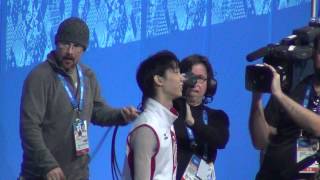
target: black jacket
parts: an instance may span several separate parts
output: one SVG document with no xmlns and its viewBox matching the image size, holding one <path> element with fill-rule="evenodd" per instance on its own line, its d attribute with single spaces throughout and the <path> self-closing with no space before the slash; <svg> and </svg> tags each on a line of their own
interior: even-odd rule
<svg viewBox="0 0 320 180">
<path fill-rule="evenodd" d="M 212 109 L 202 104 L 196 107 L 190 106 L 192 114 L 195 120 L 194 124 L 191 128 L 195 137 L 195 140 L 197 145 L 195 149 L 192 149 L 190 145 L 190 141 L 188 137 L 187 132 L 185 120 L 185 104 L 176 100 L 174 104 L 179 113 L 178 119 L 174 122 L 174 126 L 177 138 L 178 151 L 177 156 L 178 164 L 177 175 L 177 179 L 180 179 L 184 172 L 190 160 L 192 155 L 195 154 L 201 157 L 204 155 L 204 148 L 206 143 L 208 147 L 208 162 L 214 162 L 216 158 L 217 153 L 217 149 L 221 149 L 225 148 L 229 138 L 229 120 L 227 115 L 224 111 Z M 203 113 L 204 109 L 207 113 L 208 117 L 208 125 L 205 125 L 203 121 Z"/>
</svg>

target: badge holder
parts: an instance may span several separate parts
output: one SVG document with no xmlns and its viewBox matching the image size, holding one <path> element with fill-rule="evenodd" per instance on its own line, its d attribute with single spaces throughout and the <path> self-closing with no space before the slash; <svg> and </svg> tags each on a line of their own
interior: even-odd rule
<svg viewBox="0 0 320 180">
<path fill-rule="evenodd" d="M 281 173 L 284 178 L 285 176 L 285 179 L 293 179 L 299 174 L 304 174 L 319 173 L 320 152 L 319 145 L 319 140 L 314 138 L 309 139 L 302 136 L 302 132 L 301 132 L 300 136 L 297 140 L 297 164 L 292 168 L 286 169 Z"/>
<path fill-rule="evenodd" d="M 297 163 L 301 162 L 302 160 L 307 158 L 317 153 L 319 149 L 319 144 L 318 139 L 312 138 L 307 138 L 300 136 L 297 141 Z M 305 168 L 299 171 L 299 173 L 317 173 L 319 170 L 319 163 L 316 161 L 314 161 L 314 162 Z"/>
<path fill-rule="evenodd" d="M 194 155 L 193 154 L 186 169 L 181 179 L 182 180 L 214 180 L 216 179 L 215 175 L 214 166 L 212 162 L 210 163 L 208 163 L 202 159 L 198 156 Z"/>
<path fill-rule="evenodd" d="M 77 156 L 79 156 L 87 154 L 89 151 L 88 135 L 87 131 L 88 129 L 87 125 L 87 121 L 86 120 L 82 120 L 78 118 L 73 122 L 73 126 L 75 143 L 76 152 Z"/>
</svg>

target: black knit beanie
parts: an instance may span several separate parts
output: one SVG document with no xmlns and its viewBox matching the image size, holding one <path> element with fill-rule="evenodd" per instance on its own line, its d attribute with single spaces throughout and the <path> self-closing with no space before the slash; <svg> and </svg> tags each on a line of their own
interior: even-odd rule
<svg viewBox="0 0 320 180">
<path fill-rule="evenodd" d="M 89 29 L 87 25 L 84 21 L 77 17 L 71 17 L 67 19 L 66 19 L 60 24 L 57 32 L 55 38 L 55 43 L 62 42 L 70 42 L 78 44 L 84 47 L 84 51 L 88 46 L 89 36 Z"/>
</svg>

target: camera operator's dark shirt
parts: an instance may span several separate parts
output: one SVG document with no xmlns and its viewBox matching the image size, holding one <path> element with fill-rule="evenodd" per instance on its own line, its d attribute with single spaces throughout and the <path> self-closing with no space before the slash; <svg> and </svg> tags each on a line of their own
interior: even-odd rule
<svg viewBox="0 0 320 180">
<path fill-rule="evenodd" d="M 207 144 L 209 153 L 208 158 L 208 162 L 213 162 L 214 164 L 216 158 L 218 149 L 224 149 L 229 139 L 229 119 L 226 113 L 222 110 L 212 109 L 202 104 L 198 106 L 190 106 L 191 112 L 195 120 L 194 124 L 191 128 L 194 134 L 196 144 L 197 144 L 196 148 L 190 148 L 190 141 L 187 134 L 185 119 L 186 114 L 185 101 L 180 98 L 174 101 L 174 106 L 179 113 L 179 117 L 174 123 L 175 132 L 176 132 L 178 151 L 177 158 L 178 162 L 177 173 L 177 178 L 175 178 L 180 180 L 193 154 L 203 157 L 205 150 L 205 144 Z M 208 125 L 205 125 L 203 121 L 203 111 L 206 111 L 208 116 Z"/>
<path fill-rule="evenodd" d="M 301 128 L 294 122 L 276 100 L 272 95 L 265 109 L 265 116 L 268 124 L 276 128 L 277 128 L 277 134 L 270 137 L 270 143 L 268 147 L 264 151 L 264 155 L 260 171 L 258 174 L 257 179 L 285 179 L 282 175 L 283 171 L 293 168 L 296 164 L 296 142 L 301 133 Z M 293 100 L 302 105 L 303 100 L 304 100 L 307 88 L 310 84 L 312 76 L 309 76 L 299 83 L 289 95 Z M 311 101 L 315 95 L 313 88 L 312 88 L 310 96 Z M 303 131 L 304 135 L 313 136 L 309 133 Z M 308 109 L 310 106 L 310 101 L 309 99 L 309 104 Z"/>
</svg>

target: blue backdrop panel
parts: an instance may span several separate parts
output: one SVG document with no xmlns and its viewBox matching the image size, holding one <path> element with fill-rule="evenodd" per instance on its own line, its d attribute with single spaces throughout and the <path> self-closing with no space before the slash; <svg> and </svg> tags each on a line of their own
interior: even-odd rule
<svg viewBox="0 0 320 180">
<path fill-rule="evenodd" d="M 47 53 L 54 48 L 54 36 L 60 22 L 64 19 L 71 16 L 79 16 L 87 22 L 90 28 L 90 45 L 82 60 L 94 70 L 101 85 L 103 96 L 110 105 L 117 107 L 129 105 L 137 106 L 140 102 L 141 94 L 136 84 L 135 77 L 136 68 L 141 61 L 149 55 L 163 49 L 168 49 L 174 51 L 180 59 L 195 52 L 208 56 L 214 68 L 218 82 L 218 92 L 209 106 L 225 110 L 229 114 L 231 137 L 226 149 L 220 151 L 216 163 L 216 171 L 218 179 L 253 179 L 258 169 L 259 163 L 259 154 L 251 145 L 248 128 L 248 117 L 250 106 L 250 93 L 244 89 L 244 70 L 247 63 L 245 59 L 246 54 L 269 43 L 277 42 L 282 38 L 291 34 L 292 30 L 307 25 L 310 15 L 310 0 L 182 0 L 38 0 L 34 1 L 18 0 L 0 0 L 1 13 L 0 22 L 0 106 L 0 144 L 1 148 L 0 159 L 1 179 L 14 179 L 18 176 L 22 155 L 19 133 L 19 109 L 22 84 L 26 76 L 34 66 L 44 60 Z M 111 175 L 110 160 L 111 134 L 109 134 L 90 164 L 90 179 L 110 179 Z M 122 169 L 125 150 L 125 139 L 131 125 L 125 127 L 121 127 L 117 135 L 116 147 L 118 160 Z M 96 148 L 98 143 L 108 128 L 90 126 L 90 133 L 91 154 Z"/>
</svg>

